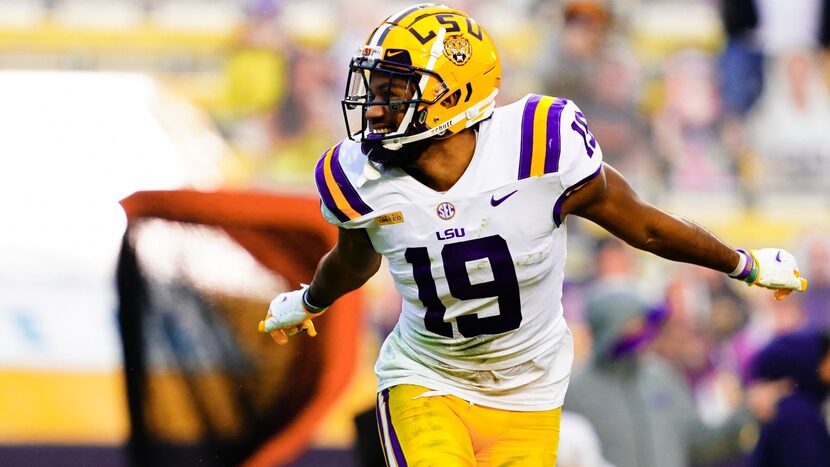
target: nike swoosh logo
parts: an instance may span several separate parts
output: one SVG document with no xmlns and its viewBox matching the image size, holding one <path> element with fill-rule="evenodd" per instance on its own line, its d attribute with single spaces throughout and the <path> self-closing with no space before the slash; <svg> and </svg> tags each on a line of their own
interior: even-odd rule
<svg viewBox="0 0 830 467">
<path fill-rule="evenodd" d="M 775 258 L 777 262 L 782 262 L 781 257 L 781 252 L 780 249 L 776 256 L 776 258 Z"/>
<path fill-rule="evenodd" d="M 518 190 L 514 190 L 514 191 L 502 197 L 497 199 L 494 195 L 491 198 L 490 202 L 491 206 L 495 207 L 499 205 L 507 199 L 516 193 L 517 193 Z"/>
<path fill-rule="evenodd" d="M 400 50 L 392 51 L 391 50 L 387 52 L 386 56 L 389 57 L 393 57 L 398 55 L 404 52 L 404 50 Z"/>
</svg>

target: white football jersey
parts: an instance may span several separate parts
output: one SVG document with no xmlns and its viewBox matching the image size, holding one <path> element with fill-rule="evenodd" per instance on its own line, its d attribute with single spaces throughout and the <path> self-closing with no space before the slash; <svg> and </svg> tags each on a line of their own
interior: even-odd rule
<svg viewBox="0 0 830 467">
<path fill-rule="evenodd" d="M 566 229 L 559 210 L 569 191 L 599 174 L 603 155 L 577 105 L 562 99 L 530 94 L 518 102 L 496 109 L 492 118 L 479 124 L 475 153 L 463 176 L 446 192 L 435 192 L 398 168 L 382 169 L 381 177 L 367 180 L 363 175 L 367 159 L 358 143 L 346 140 L 324 153 L 314 173 L 325 217 L 337 226 L 366 229 L 375 249 L 388 259 L 390 270 L 403 301 L 399 323 L 384 342 L 376 366 L 380 390 L 399 384 L 417 384 L 434 390 L 436 394 L 452 394 L 476 404 L 510 410 L 547 410 L 562 406 L 573 357 L 572 339 L 563 317 L 561 300 L 566 250 Z"/>
</svg>

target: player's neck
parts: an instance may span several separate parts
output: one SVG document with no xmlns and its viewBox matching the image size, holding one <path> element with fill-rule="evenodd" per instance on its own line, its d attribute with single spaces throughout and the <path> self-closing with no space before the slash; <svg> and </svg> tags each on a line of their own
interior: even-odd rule
<svg viewBox="0 0 830 467">
<path fill-rule="evenodd" d="M 471 162 L 476 146 L 476 136 L 474 130 L 466 129 L 451 137 L 442 140 L 438 140 L 427 148 L 410 166 L 403 168 L 407 173 L 417 180 L 435 191 L 443 192 L 449 190 L 462 176 Z"/>
</svg>

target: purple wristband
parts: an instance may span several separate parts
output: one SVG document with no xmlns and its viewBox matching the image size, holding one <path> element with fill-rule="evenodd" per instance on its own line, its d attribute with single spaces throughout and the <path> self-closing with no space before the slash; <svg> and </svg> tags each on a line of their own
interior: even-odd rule
<svg viewBox="0 0 830 467">
<path fill-rule="evenodd" d="M 755 264 L 755 260 L 753 256 L 746 251 L 742 249 L 735 250 L 740 254 L 744 255 L 746 262 L 742 271 L 732 277 L 739 280 L 744 280 L 749 277 L 753 270 Z"/>
</svg>

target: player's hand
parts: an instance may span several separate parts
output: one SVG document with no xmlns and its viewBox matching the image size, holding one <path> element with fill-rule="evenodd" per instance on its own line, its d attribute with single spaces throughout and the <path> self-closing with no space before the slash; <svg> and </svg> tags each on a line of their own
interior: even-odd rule
<svg viewBox="0 0 830 467">
<path fill-rule="evenodd" d="M 311 314 L 303 304 L 303 295 L 308 286 L 303 286 L 302 288 L 294 291 L 283 293 L 277 296 L 271 303 L 265 319 L 259 323 L 259 332 L 269 333 L 279 346 L 287 343 L 289 337 L 303 332 L 313 337 L 317 334 L 311 319 L 322 314 L 325 310 Z"/>
<path fill-rule="evenodd" d="M 765 248 L 749 251 L 758 267 L 757 277 L 750 284 L 775 290 L 775 299 L 782 300 L 793 291 L 806 292 L 808 285 L 807 279 L 801 277 L 796 260 L 793 255 L 783 249 L 773 248 Z"/>
</svg>

